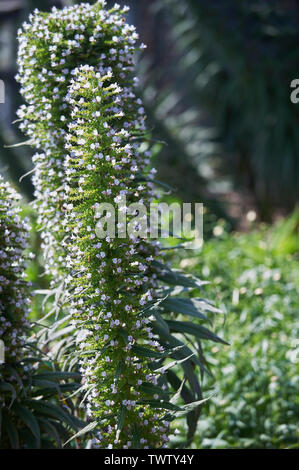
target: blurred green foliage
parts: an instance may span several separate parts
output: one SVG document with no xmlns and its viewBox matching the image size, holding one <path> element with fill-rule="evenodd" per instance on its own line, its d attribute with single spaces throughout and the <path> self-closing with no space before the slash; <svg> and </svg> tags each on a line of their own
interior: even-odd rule
<svg viewBox="0 0 299 470">
<path fill-rule="evenodd" d="M 211 187 L 215 189 L 216 177 L 220 175 L 228 177 L 237 189 L 251 194 L 263 219 L 270 219 L 276 208 L 292 209 L 298 199 L 299 183 L 299 139 L 297 129 L 299 121 L 299 107 L 290 101 L 290 83 L 296 77 L 298 58 L 298 27 L 299 11 L 297 2 L 256 0 L 245 2 L 234 0 L 220 0 L 209 2 L 202 0 L 157 0 L 154 4 L 156 16 L 163 15 L 165 19 L 165 38 L 161 47 L 166 49 L 164 65 L 160 63 L 154 67 L 145 93 L 149 104 L 156 98 L 156 107 L 153 111 L 157 129 L 163 134 L 166 127 L 173 140 L 164 138 L 172 145 L 168 154 L 170 170 L 172 165 L 192 164 Z M 158 88 L 164 74 L 165 91 L 164 96 Z M 191 177 L 186 188 L 187 193 L 193 185 Z M 203 186 L 203 181 L 199 177 L 198 184 Z"/>
<path fill-rule="evenodd" d="M 180 265 L 203 278 L 215 279 L 206 292 L 217 290 L 218 304 L 228 311 L 224 330 L 229 331 L 230 347 L 214 347 L 207 358 L 212 367 L 215 377 L 208 380 L 208 385 L 215 386 L 216 396 L 204 406 L 193 447 L 198 448 L 290 448 L 299 446 L 298 420 L 299 412 L 298 390 L 299 386 L 298 337 L 299 323 L 298 319 L 299 301 L 299 260 L 298 256 L 299 240 L 298 234 L 299 220 L 298 210 L 293 216 L 273 228 L 262 227 L 248 234 L 228 235 L 221 225 L 214 231 L 219 235 L 206 243 L 199 257 L 189 257 L 180 261 Z"/>
</svg>

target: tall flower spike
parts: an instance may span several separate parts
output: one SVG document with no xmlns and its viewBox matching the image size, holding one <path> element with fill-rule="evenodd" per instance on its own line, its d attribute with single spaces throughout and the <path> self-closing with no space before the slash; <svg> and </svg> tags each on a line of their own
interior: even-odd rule
<svg viewBox="0 0 299 470">
<path fill-rule="evenodd" d="M 71 426 L 73 431 L 77 431 L 83 424 L 75 416 L 71 415 L 66 407 L 67 400 L 61 405 L 60 379 L 67 382 L 71 378 L 70 374 L 57 370 L 56 364 L 50 362 L 49 358 L 40 354 L 36 338 L 32 341 L 28 336 L 30 325 L 28 318 L 30 307 L 30 291 L 31 283 L 25 280 L 25 272 L 27 257 L 29 227 L 27 219 L 21 219 L 19 202 L 21 197 L 0 175 L 0 330 L 1 350 L 4 344 L 4 362 L 0 364 L 0 412 L 1 420 L 0 449 L 13 448 L 40 448 L 42 444 L 48 447 L 60 446 L 59 439 L 65 439 Z M 46 374 L 48 391 L 44 396 L 45 381 L 41 380 L 42 374 Z M 50 419 L 51 432 L 45 419 L 48 415 Z M 76 389 L 72 384 L 68 384 L 70 390 Z M 71 374 L 72 378 L 79 374 Z M 56 378 L 59 371 L 59 380 Z"/>
<path fill-rule="evenodd" d="M 142 312 L 144 304 L 153 298 L 157 280 L 151 273 L 151 261 L 157 250 L 151 243 L 136 236 L 97 238 L 97 210 L 101 202 L 110 203 L 113 208 L 119 208 L 118 203 L 125 194 L 128 203 L 148 202 L 151 196 L 152 188 L 136 183 L 136 169 L 145 168 L 147 157 L 140 151 L 139 146 L 131 143 L 133 132 L 144 126 L 143 120 L 138 113 L 139 106 L 132 94 L 118 87 L 111 73 L 101 74 L 91 67 L 84 66 L 74 71 L 75 78 L 71 86 L 68 101 L 73 110 L 69 133 L 66 137 L 70 151 L 65 164 L 68 177 L 67 198 L 67 228 L 69 232 L 69 290 L 74 292 L 71 308 L 76 325 L 85 331 L 86 339 L 81 345 L 84 356 L 81 362 L 86 386 L 89 390 L 88 407 L 89 414 L 102 422 L 101 430 L 98 434 L 99 447 L 128 448 L 132 445 L 144 448 L 160 447 L 167 442 L 168 422 L 161 422 L 163 405 L 155 409 L 150 404 L 151 399 L 158 400 L 167 396 L 157 384 L 159 377 L 150 369 L 148 356 L 140 353 L 140 345 L 152 357 L 163 356 L 163 348 L 154 340 L 146 312 Z M 131 436 L 135 436 L 133 445 Z"/>
<path fill-rule="evenodd" d="M 195 431 L 202 397 L 198 369 L 204 370 L 201 348 L 189 348 L 177 336 L 183 333 L 189 344 L 199 345 L 202 339 L 224 342 L 206 328 L 190 322 L 174 321 L 176 314 L 189 312 L 201 322 L 208 319 L 197 311 L 196 302 L 183 298 L 174 299 L 179 292 L 173 286 L 182 286 L 192 294 L 203 283 L 173 271 L 157 259 L 157 246 L 131 238 L 107 240 L 97 240 L 94 231 L 97 205 L 103 201 L 118 204 L 125 195 L 128 203 L 142 200 L 147 206 L 153 196 L 150 182 L 153 172 L 145 176 L 150 153 L 143 154 L 136 143 L 145 131 L 143 103 L 135 98 L 134 91 L 137 79 L 132 77 L 137 37 L 135 28 L 126 24 L 122 10 L 117 4 L 112 10 L 105 10 L 105 0 L 101 0 L 93 5 L 83 4 L 58 10 L 54 7 L 49 14 L 35 11 L 19 32 L 18 79 L 26 104 L 19 109 L 20 127 L 28 136 L 33 146 L 43 152 L 34 156 L 35 168 L 34 179 L 36 202 L 46 261 L 46 271 L 52 275 L 52 287 L 56 289 L 56 299 L 60 306 L 69 298 L 73 299 L 72 314 L 82 332 L 80 339 L 87 335 L 81 346 L 91 354 L 89 362 L 82 364 L 87 386 L 91 388 L 89 409 L 92 415 L 113 420 L 103 427 L 103 436 L 100 446 L 130 446 L 125 440 L 126 429 L 133 433 L 136 446 L 157 446 L 167 441 L 166 431 L 167 423 L 160 424 L 160 410 L 155 417 L 147 402 L 153 397 L 152 406 L 159 406 L 161 392 L 149 379 L 156 381 L 146 370 L 148 366 L 142 357 L 161 357 L 153 338 L 159 337 L 166 349 L 165 356 L 180 361 L 188 387 L 188 403 L 193 399 L 196 409 L 190 420 L 190 440 Z M 118 381 L 126 381 L 122 369 L 124 362 L 133 377 L 130 392 L 137 399 L 124 397 L 116 420 L 117 402 L 111 404 L 114 389 L 122 390 Z M 145 305 L 157 292 L 159 297 L 155 303 L 159 308 L 152 334 L 147 323 Z M 101 353 L 92 356 L 91 346 L 101 346 L 112 353 L 122 353 L 118 369 L 116 357 L 108 355 L 105 365 L 110 375 L 105 379 Z M 179 389 L 181 373 L 166 373 L 158 382 L 166 382 L 166 377 L 172 388 Z M 167 302 L 163 288 L 158 292 L 156 285 L 157 278 L 168 286 L 172 302 Z M 143 412 L 155 421 L 150 434 L 147 417 L 142 423 Z M 82 112 L 91 114 L 89 123 L 80 121 Z M 134 429 L 132 419 L 142 430 L 140 440 Z M 135 334 L 121 326 L 121 322 L 129 324 Z M 135 366 L 142 376 L 136 384 Z M 137 185 L 136 172 L 144 174 Z M 203 300 L 199 298 L 199 309 L 203 309 Z M 107 104 L 107 108 L 102 108 L 101 99 Z M 206 302 L 206 310 L 210 311 L 211 305 Z M 146 388 L 149 399 L 143 398 Z M 145 404 L 145 411 L 136 411 Z M 172 402 L 168 408 L 175 410 Z M 107 311 L 109 303 L 114 307 Z M 113 406 L 113 414 L 107 413 Z M 82 79 L 87 88 L 82 88 Z M 125 295 L 129 301 L 124 304 Z"/>
<path fill-rule="evenodd" d="M 24 279 L 25 267 L 24 251 L 27 247 L 29 228 L 26 221 L 22 221 L 19 215 L 20 210 L 16 203 L 19 201 L 20 197 L 10 185 L 3 180 L 2 176 L 0 176 L 0 340 L 4 343 L 5 364 L 13 365 L 20 362 L 24 356 L 24 337 L 29 326 L 28 318 L 30 298 L 29 297 L 29 283 Z M 16 378 L 11 377 L 11 372 L 8 373 L 4 365 L 0 366 L 0 382 L 3 380 L 8 381 L 12 380 L 17 384 Z M 10 393 L 0 395 L 0 406 L 8 406 L 11 399 Z"/>
<path fill-rule="evenodd" d="M 34 180 L 37 211 L 39 215 L 38 222 L 42 230 L 43 248 L 46 261 L 46 271 L 51 273 L 56 282 L 64 277 L 64 260 L 65 254 L 61 244 L 64 239 L 64 216 L 63 205 L 65 189 L 65 174 L 63 164 L 66 153 L 64 145 L 70 111 L 66 100 L 67 92 L 74 69 L 81 65 L 87 64 L 95 67 L 101 72 L 108 67 L 121 87 L 127 88 L 132 86 L 133 56 L 137 48 L 136 43 L 138 37 L 133 26 L 129 26 L 125 21 L 123 14 L 127 11 L 126 7 L 121 9 L 117 4 L 111 11 L 105 8 L 106 1 L 101 0 L 93 5 L 86 3 L 69 7 L 59 10 L 54 7 L 50 13 L 42 13 L 37 10 L 29 16 L 29 23 L 24 23 L 23 30 L 19 30 L 18 73 L 16 78 L 21 83 L 21 91 L 27 104 L 20 106 L 18 114 L 21 119 L 20 129 L 28 135 L 33 146 L 43 152 L 34 156 L 35 169 Z"/>
</svg>

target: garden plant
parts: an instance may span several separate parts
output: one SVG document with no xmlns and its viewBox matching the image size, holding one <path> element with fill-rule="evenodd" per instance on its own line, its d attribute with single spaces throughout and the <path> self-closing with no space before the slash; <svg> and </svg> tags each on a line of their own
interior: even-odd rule
<svg viewBox="0 0 299 470">
<path fill-rule="evenodd" d="M 188 428 L 184 445 L 189 445 L 194 435 L 204 399 L 200 381 L 206 371 L 201 340 L 224 343 L 211 329 L 210 315 L 218 311 L 212 304 L 199 296 L 203 281 L 174 269 L 164 262 L 165 250 L 158 241 L 140 236 L 134 218 L 141 204 L 146 208 L 142 220 L 147 221 L 149 204 L 157 198 L 155 172 L 151 165 L 151 138 L 145 126 L 145 112 L 141 101 L 136 95 L 137 79 L 134 75 L 134 56 L 140 48 L 135 28 L 127 24 L 124 17 L 125 10 L 116 5 L 108 11 L 103 0 L 92 5 L 84 4 L 44 13 L 35 10 L 19 32 L 18 79 L 25 102 L 18 111 L 21 130 L 29 137 L 25 143 L 39 151 L 33 156 L 35 196 L 34 207 L 41 236 L 45 272 L 50 284 L 43 303 L 46 307 L 42 320 L 34 329 L 37 350 L 46 355 L 49 372 L 40 372 L 33 385 L 45 387 L 46 392 L 35 391 L 26 423 L 36 439 L 39 435 L 41 423 L 53 431 L 49 446 L 68 446 L 106 448 L 158 448 L 167 446 L 172 432 L 171 423 L 177 416 L 186 417 Z M 102 202 L 122 209 L 123 219 L 116 221 L 114 236 L 99 237 L 102 228 L 99 207 Z M 32 447 L 31 440 L 12 440 L 7 424 L 0 447 Z M 44 406 L 40 397 L 45 395 L 51 402 Z M 10 405 L 5 402 L 4 412 L 8 417 Z M 131 224 L 135 229 L 127 234 L 124 229 Z M 132 212 L 122 201 L 125 197 L 131 208 L 136 206 Z M 46 417 L 41 421 L 37 415 L 40 411 Z M 75 383 L 68 384 L 69 378 L 76 378 Z M 34 446 L 44 445 L 39 439 Z M 184 321 L 190 316 L 194 321 Z"/>
<path fill-rule="evenodd" d="M 5 87 L 0 124 L 0 449 L 90 449 L 107 464 L 116 463 L 114 457 L 125 454 L 117 463 L 135 462 L 135 448 L 158 463 L 193 463 L 205 454 L 194 449 L 298 449 L 298 341 L 299 229 L 296 118 L 299 106 L 290 99 L 289 83 L 295 76 L 298 7 L 291 1 L 266 2 L 180 0 L 127 1 L 132 9 L 106 0 L 82 2 L 75 0 L 27 0 L 14 2 L 3 0 L 0 7 L 0 79 Z M 8 30 L 16 41 L 17 55 L 7 62 L 8 53 Z M 204 215 L 202 227 L 196 216 L 199 204 Z"/>
<path fill-rule="evenodd" d="M 179 265 L 201 276 L 213 279 L 211 285 L 207 287 L 207 292 L 213 292 L 222 308 L 230 306 L 223 329 L 230 331 L 230 346 L 221 348 L 216 346 L 207 353 L 207 360 L 215 377 L 208 379 L 207 386 L 215 384 L 216 394 L 207 404 L 203 411 L 194 442 L 195 447 L 215 449 L 219 448 L 270 449 L 298 447 L 298 415 L 299 411 L 298 394 L 298 294 L 299 276 L 298 253 L 298 210 L 293 215 L 273 227 L 257 226 L 249 233 L 231 235 L 219 223 L 217 227 L 217 236 L 206 242 L 200 257 L 184 256 L 176 261 Z"/>
</svg>

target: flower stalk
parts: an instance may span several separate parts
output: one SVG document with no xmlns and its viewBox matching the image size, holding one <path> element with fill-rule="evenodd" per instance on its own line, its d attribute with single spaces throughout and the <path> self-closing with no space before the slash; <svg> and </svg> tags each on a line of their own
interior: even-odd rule
<svg viewBox="0 0 299 470">
<path fill-rule="evenodd" d="M 152 197 L 151 183 L 143 184 L 136 182 L 136 169 L 144 170 L 147 160 L 139 145 L 132 143 L 132 135 L 144 128 L 144 116 L 137 111 L 139 107 L 132 91 L 122 90 L 113 80 L 110 70 L 99 72 L 87 65 L 76 69 L 68 98 L 72 111 L 69 133 L 66 137 L 69 154 L 65 160 L 67 179 L 67 224 L 70 253 L 68 267 L 71 274 L 68 289 L 74 292 L 71 309 L 77 327 L 85 330 L 86 340 L 80 344 L 85 357 L 81 361 L 83 375 L 90 392 L 88 396 L 88 411 L 104 423 L 98 435 L 99 445 L 126 448 L 132 447 L 132 435 L 137 445 L 145 448 L 159 447 L 167 442 L 168 422 L 160 422 L 163 415 L 162 409 L 152 407 L 150 401 L 156 398 L 157 402 L 168 395 L 158 385 L 158 376 L 150 369 L 149 358 L 138 352 L 154 357 L 163 356 L 163 347 L 154 339 L 147 313 L 144 306 L 154 298 L 157 282 L 151 271 L 151 262 L 158 252 L 155 245 L 137 236 L 97 238 L 96 234 L 98 219 L 97 207 L 103 200 L 115 207 L 124 195 L 131 202 L 142 203 Z"/>
<path fill-rule="evenodd" d="M 17 204 L 21 197 L 16 192 L 0 175 L 0 338 L 4 344 L 4 364 L 15 364 L 21 361 L 24 356 L 24 336 L 29 325 L 28 317 L 30 300 L 29 295 L 30 283 L 25 280 L 25 259 L 24 252 L 28 247 L 29 228 L 28 223 L 28 219 L 22 220 L 19 214 L 21 210 Z M 5 394 L 0 397 L 0 404 L 5 407 Z M 3 379 L 1 368 L 5 367 L 0 365 L 0 379 Z"/>
<path fill-rule="evenodd" d="M 105 0 L 101 0 L 93 5 L 84 4 L 44 13 L 35 11 L 19 32 L 18 80 L 26 103 L 19 109 L 20 127 L 39 152 L 33 158 L 35 165 L 34 183 L 38 220 L 42 233 L 46 272 L 51 275 L 56 304 L 64 313 L 69 312 L 75 329 L 71 344 L 77 340 L 79 351 L 74 351 L 71 363 L 80 362 L 87 415 L 93 420 L 85 431 L 96 430 L 95 446 L 103 448 L 155 448 L 167 445 L 169 437 L 169 421 L 175 419 L 175 411 L 188 415 L 189 441 L 194 434 L 202 400 L 202 393 L 197 370 L 205 371 L 200 340 L 208 340 L 224 342 L 204 326 L 174 319 L 178 315 L 191 315 L 199 321 L 210 321 L 201 311 L 213 311 L 213 307 L 201 298 L 194 301 L 184 296 L 189 292 L 191 297 L 202 285 L 201 281 L 184 275 L 163 264 L 159 244 L 135 232 L 125 233 L 125 228 L 133 221 L 139 206 L 146 207 L 140 223 L 146 222 L 149 217 L 148 209 L 155 196 L 153 186 L 154 169 L 149 168 L 151 153 L 144 138 L 146 132 L 144 107 L 134 91 L 138 81 L 134 74 L 134 55 L 138 50 L 136 29 L 125 22 L 125 10 L 116 5 L 110 10 L 105 9 Z M 121 215 L 115 223 L 113 235 L 99 236 L 104 227 L 100 209 L 102 203 L 109 203 Z M 170 401 L 167 383 L 178 392 L 174 400 L 188 401 L 187 405 L 180 407 Z M 163 360 L 172 358 L 168 363 L 163 370 Z M 179 365 L 175 372 L 168 370 Z"/>
<path fill-rule="evenodd" d="M 115 5 L 111 10 L 105 9 L 106 2 L 101 0 L 92 5 L 86 3 L 65 8 L 60 10 L 54 7 L 50 13 L 44 13 L 36 10 L 29 16 L 29 20 L 18 32 L 19 47 L 18 52 L 18 73 L 16 77 L 21 86 L 21 91 L 26 103 L 19 108 L 18 115 L 21 120 L 20 129 L 29 137 L 31 145 L 39 151 L 33 158 L 35 169 L 33 181 L 35 188 L 35 207 L 38 213 L 38 223 L 41 228 L 46 272 L 52 275 L 54 285 L 64 280 L 65 274 L 64 266 L 65 252 L 62 245 L 65 235 L 65 224 L 63 206 L 65 199 L 65 180 L 64 159 L 66 154 L 65 145 L 65 136 L 68 131 L 68 125 L 70 110 L 67 100 L 68 89 L 75 69 L 79 66 L 87 64 L 95 67 L 100 71 L 108 68 L 112 71 L 116 81 L 123 89 L 138 81 L 133 77 L 135 52 L 144 46 L 137 47 L 138 36 L 134 27 L 126 24 L 124 16 L 128 8 Z"/>
</svg>

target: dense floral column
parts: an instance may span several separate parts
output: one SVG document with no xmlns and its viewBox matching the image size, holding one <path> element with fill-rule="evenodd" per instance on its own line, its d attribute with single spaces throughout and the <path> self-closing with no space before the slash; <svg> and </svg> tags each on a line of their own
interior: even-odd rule
<svg viewBox="0 0 299 470">
<path fill-rule="evenodd" d="M 17 203 L 20 197 L 8 183 L 4 182 L 2 176 L 0 176 L 0 340 L 4 342 L 5 361 L 3 365 L 0 365 L 0 385 L 2 382 L 0 398 L 0 407 L 8 407 L 12 398 L 12 392 L 11 385 L 18 387 L 19 382 L 13 368 L 15 367 L 22 376 L 26 370 L 26 366 L 20 368 L 20 362 L 24 357 L 24 337 L 29 326 L 28 318 L 30 298 L 29 300 L 29 283 L 24 279 L 25 271 L 25 264 L 24 251 L 27 247 L 28 236 L 29 236 L 27 221 L 23 221 L 20 217 Z"/>
<path fill-rule="evenodd" d="M 165 444 L 168 424 L 160 421 L 162 412 L 154 401 L 165 396 L 148 364 L 153 359 L 163 355 L 162 349 L 154 339 L 147 316 L 141 309 L 153 299 L 156 282 L 155 275 L 150 273 L 150 264 L 156 254 L 155 244 L 142 243 L 138 237 L 132 237 L 98 240 L 95 233 L 97 204 L 110 201 L 115 207 L 125 195 L 128 202 L 144 202 L 148 205 L 152 197 L 152 183 L 137 183 L 136 174 L 144 171 L 149 162 L 149 152 L 140 152 L 138 140 L 145 131 L 144 112 L 141 101 L 135 97 L 134 90 L 137 80 L 133 75 L 137 35 L 134 28 L 126 23 L 119 5 L 108 11 L 103 0 L 94 5 L 84 4 L 45 14 L 35 11 L 30 20 L 19 33 L 19 71 L 18 76 L 26 102 L 20 109 L 21 128 L 30 138 L 31 144 L 43 152 L 34 156 L 35 167 L 36 206 L 42 231 L 44 251 L 47 263 L 46 270 L 52 274 L 55 283 L 64 281 L 71 298 L 71 311 L 78 328 L 87 334 L 87 339 L 81 345 L 83 350 L 82 369 L 86 382 L 86 388 L 90 387 L 88 411 L 100 421 L 104 420 L 97 442 L 104 447 L 157 447 Z M 154 170 L 146 175 L 149 181 Z M 85 97 L 89 106 L 84 108 Z"/>
<path fill-rule="evenodd" d="M 29 138 L 28 142 L 41 152 L 34 156 L 34 179 L 37 212 L 42 233 L 47 273 L 51 274 L 55 301 L 62 314 L 70 311 L 80 349 L 70 363 L 80 360 L 88 412 L 96 429 L 100 429 L 96 442 L 97 446 L 119 448 L 164 446 L 168 440 L 168 421 L 175 419 L 175 412 L 188 413 L 190 436 L 195 432 L 202 396 L 197 369 L 204 370 L 201 346 L 195 350 L 201 339 L 224 342 L 201 324 L 183 321 L 179 315 L 189 315 L 201 321 L 210 321 L 202 311 L 213 311 L 213 307 L 202 299 L 176 298 L 183 291 L 194 297 L 194 290 L 203 286 L 201 281 L 172 270 L 159 259 L 159 245 L 138 234 L 123 233 L 126 226 L 132 222 L 141 204 L 145 209 L 139 222 L 142 229 L 149 217 L 149 205 L 153 198 L 153 176 L 156 170 L 148 168 L 150 161 L 142 101 L 135 96 L 134 57 L 138 37 L 134 28 L 126 23 L 124 16 L 126 9 L 116 5 L 110 10 L 105 9 L 105 0 L 101 0 L 93 5 L 84 4 L 44 13 L 35 11 L 19 32 L 18 80 L 26 103 L 19 109 L 20 127 Z M 110 203 L 113 210 L 117 207 L 118 217 L 112 236 L 101 237 L 101 203 Z M 174 400 L 169 400 L 167 384 L 179 391 Z M 180 396 L 188 405 L 180 407 L 173 403 Z M 162 363 L 167 357 L 175 360 L 166 364 L 166 374 Z M 190 388 L 181 389 L 183 376 Z M 179 363 L 179 372 L 168 371 Z"/>
<path fill-rule="evenodd" d="M 67 176 L 67 228 L 69 232 L 69 291 L 75 293 L 70 307 L 77 327 L 84 330 L 86 338 L 81 345 L 84 357 L 81 362 L 87 388 L 90 414 L 102 421 L 101 431 L 98 435 L 99 445 L 129 448 L 134 438 L 134 447 L 159 447 L 167 441 L 168 423 L 161 421 L 163 404 L 159 410 L 159 400 L 167 395 L 157 384 L 158 378 L 149 367 L 149 358 L 162 357 L 163 349 L 154 339 L 147 313 L 143 307 L 155 297 L 156 280 L 150 273 L 151 262 L 156 254 L 156 246 L 134 234 L 118 237 L 125 228 L 115 221 L 116 236 L 98 237 L 100 203 L 110 203 L 112 209 L 122 209 L 126 226 L 133 214 L 127 214 L 127 206 L 120 203 L 124 195 L 129 203 L 142 204 L 147 207 L 152 196 L 151 183 L 141 184 L 136 181 L 136 172 L 145 169 L 147 157 L 134 142 L 134 135 L 144 128 L 143 116 L 132 90 L 120 88 L 114 81 L 114 77 L 109 69 L 98 72 L 93 67 L 83 66 L 75 71 L 68 101 L 73 110 L 66 141 L 69 152 L 65 162 Z"/>
<path fill-rule="evenodd" d="M 0 364 L 0 414 L 1 420 L 0 449 L 39 448 L 43 447 L 50 448 L 60 447 L 69 435 L 70 430 L 76 431 L 85 425 L 71 413 L 72 408 L 66 396 L 62 405 L 62 392 L 64 386 L 70 391 L 77 389 L 76 384 L 68 384 L 69 379 L 77 379 L 79 374 L 60 371 L 47 355 L 40 350 L 37 338 L 33 336 L 33 330 L 28 318 L 31 305 L 31 283 L 26 280 L 26 264 L 32 255 L 28 252 L 29 227 L 27 218 L 21 218 L 20 196 L 0 175 L 0 327 L 1 353 L 4 345 L 4 362 Z M 46 418 L 50 421 L 48 425 Z"/>
<path fill-rule="evenodd" d="M 93 5 L 86 3 L 58 10 L 54 7 L 50 13 L 45 13 L 35 10 L 18 34 L 19 43 L 17 80 L 21 83 L 21 91 L 26 102 L 19 110 L 18 114 L 21 120 L 20 128 L 30 139 L 30 144 L 41 152 L 34 156 L 35 169 L 34 178 L 36 205 L 39 216 L 38 221 L 42 230 L 43 245 L 46 262 L 46 270 L 52 274 L 56 282 L 63 278 L 65 254 L 61 244 L 65 237 L 63 204 L 65 198 L 64 185 L 65 181 L 64 160 L 66 155 L 65 138 L 70 111 L 67 99 L 67 90 L 76 67 L 86 64 L 94 66 L 100 71 L 109 67 L 119 85 L 124 88 L 137 81 L 132 75 L 134 68 L 133 56 L 137 49 L 136 41 L 138 37 L 133 26 L 129 26 L 125 21 L 124 14 L 127 10 L 116 5 L 111 10 L 105 9 L 105 0 L 101 0 Z"/>
</svg>

